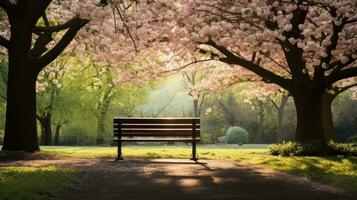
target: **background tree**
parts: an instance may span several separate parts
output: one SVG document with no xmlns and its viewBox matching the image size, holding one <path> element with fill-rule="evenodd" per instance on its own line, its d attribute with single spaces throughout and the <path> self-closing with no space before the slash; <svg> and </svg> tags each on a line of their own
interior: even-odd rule
<svg viewBox="0 0 357 200">
<path fill-rule="evenodd" d="M 201 81 L 204 77 L 205 72 L 197 70 L 193 69 L 195 70 L 191 70 L 183 72 L 185 89 L 189 91 L 188 92 L 189 96 L 191 96 L 193 103 L 193 116 L 196 117 L 200 117 L 201 115 L 205 100 L 207 96 L 207 91 L 199 90 L 195 88 L 197 83 Z"/>
</svg>

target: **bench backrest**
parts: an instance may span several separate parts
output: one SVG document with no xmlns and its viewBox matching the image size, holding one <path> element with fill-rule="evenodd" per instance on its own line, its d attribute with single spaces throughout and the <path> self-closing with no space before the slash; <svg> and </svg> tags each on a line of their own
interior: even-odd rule
<svg viewBox="0 0 357 200">
<path fill-rule="evenodd" d="M 200 138 L 200 118 L 114 118 L 114 136 L 131 137 L 195 137 Z"/>
</svg>

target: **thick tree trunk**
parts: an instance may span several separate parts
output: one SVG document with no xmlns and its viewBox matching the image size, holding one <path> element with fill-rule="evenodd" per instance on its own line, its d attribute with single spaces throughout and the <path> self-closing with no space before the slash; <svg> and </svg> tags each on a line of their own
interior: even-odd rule
<svg viewBox="0 0 357 200">
<path fill-rule="evenodd" d="M 321 94 L 321 92 L 310 92 L 302 90 L 300 91 L 296 91 L 293 93 L 293 97 L 295 104 L 297 116 L 297 125 L 295 137 L 296 140 L 301 142 L 312 141 L 326 141 L 335 139 L 333 129 L 333 121 L 331 109 L 331 105 L 334 97 L 326 93 Z"/>
<path fill-rule="evenodd" d="M 282 95 L 280 104 L 278 108 L 278 124 L 277 131 L 276 142 L 279 143 L 280 143 L 286 140 L 287 138 L 287 134 L 285 129 L 284 131 L 284 121 L 285 109 L 287 101 L 289 97 L 290 96 L 284 95 Z"/>
<path fill-rule="evenodd" d="M 6 120 L 6 124 L 3 150 L 20 150 L 33 152 L 39 150 L 37 135 L 36 120 L 36 80 L 37 74 L 31 65 L 29 51 L 31 44 L 31 40 L 32 34 L 28 26 L 26 19 L 22 19 L 18 22 L 11 25 L 11 47 L 9 50 L 9 71 L 8 75 L 7 98 Z"/>
</svg>

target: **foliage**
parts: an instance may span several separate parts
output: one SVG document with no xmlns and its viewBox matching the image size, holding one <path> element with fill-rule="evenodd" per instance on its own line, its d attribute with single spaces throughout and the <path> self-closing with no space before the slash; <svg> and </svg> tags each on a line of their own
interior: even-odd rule
<svg viewBox="0 0 357 200">
<path fill-rule="evenodd" d="M 353 135 L 347 138 L 347 142 L 352 143 L 352 142 L 357 143 L 357 135 Z"/>
<path fill-rule="evenodd" d="M 244 129 L 238 126 L 232 126 L 234 127 L 229 127 L 226 133 L 226 143 L 229 144 L 244 144 L 248 142 L 249 140 L 249 133 Z"/>
<path fill-rule="evenodd" d="M 74 170 L 60 167 L 49 166 L 51 167 L 44 167 L 40 168 L 36 167 L 0 167 L 0 195 L 1 199 L 16 200 L 43 200 L 51 198 L 54 194 L 60 190 L 69 183 L 74 172 Z"/>
<path fill-rule="evenodd" d="M 334 116 L 335 126 L 336 137 L 339 142 L 350 142 L 346 139 L 357 133 L 357 104 L 355 100 L 351 100 L 352 91 L 348 90 L 340 95 L 336 98 L 333 104 L 333 111 Z"/>
<path fill-rule="evenodd" d="M 279 144 L 274 144 L 269 146 L 269 153 L 273 155 L 290 156 L 338 156 L 336 155 L 345 156 L 357 156 L 357 144 L 342 144 L 336 143 L 332 142 L 327 143 L 323 142 L 308 142 L 304 143 L 296 142 L 290 142 Z"/>
<path fill-rule="evenodd" d="M 198 146 L 198 159 L 226 159 L 238 161 L 248 164 L 258 164 L 275 170 L 304 176 L 312 180 L 328 184 L 347 191 L 357 191 L 357 157 L 297 157 L 293 156 L 289 157 L 284 157 L 272 156 L 268 154 L 268 150 L 265 145 L 244 145 L 240 146 Z M 183 158 L 187 159 L 191 153 L 191 147 L 185 146 L 124 146 L 123 150 L 125 158 Z M 116 147 L 42 147 L 42 150 L 48 153 L 85 158 L 97 158 L 110 157 L 112 158 L 116 156 Z"/>
<path fill-rule="evenodd" d="M 216 143 L 216 141 L 214 135 L 210 133 L 201 133 L 201 142 L 205 144 L 212 144 Z"/>
</svg>

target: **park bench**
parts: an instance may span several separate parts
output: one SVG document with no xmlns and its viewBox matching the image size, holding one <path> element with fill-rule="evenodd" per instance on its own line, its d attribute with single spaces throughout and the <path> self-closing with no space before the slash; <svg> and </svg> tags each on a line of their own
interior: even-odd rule
<svg viewBox="0 0 357 200">
<path fill-rule="evenodd" d="M 191 160 L 197 161 L 196 150 L 196 142 L 200 141 L 200 118 L 128 118 L 118 117 L 113 119 L 114 127 L 113 125 L 114 135 L 113 141 L 117 143 L 117 160 L 123 160 L 122 149 L 122 142 L 159 142 L 163 141 L 172 142 L 181 142 L 192 143 L 192 155 Z"/>
</svg>

